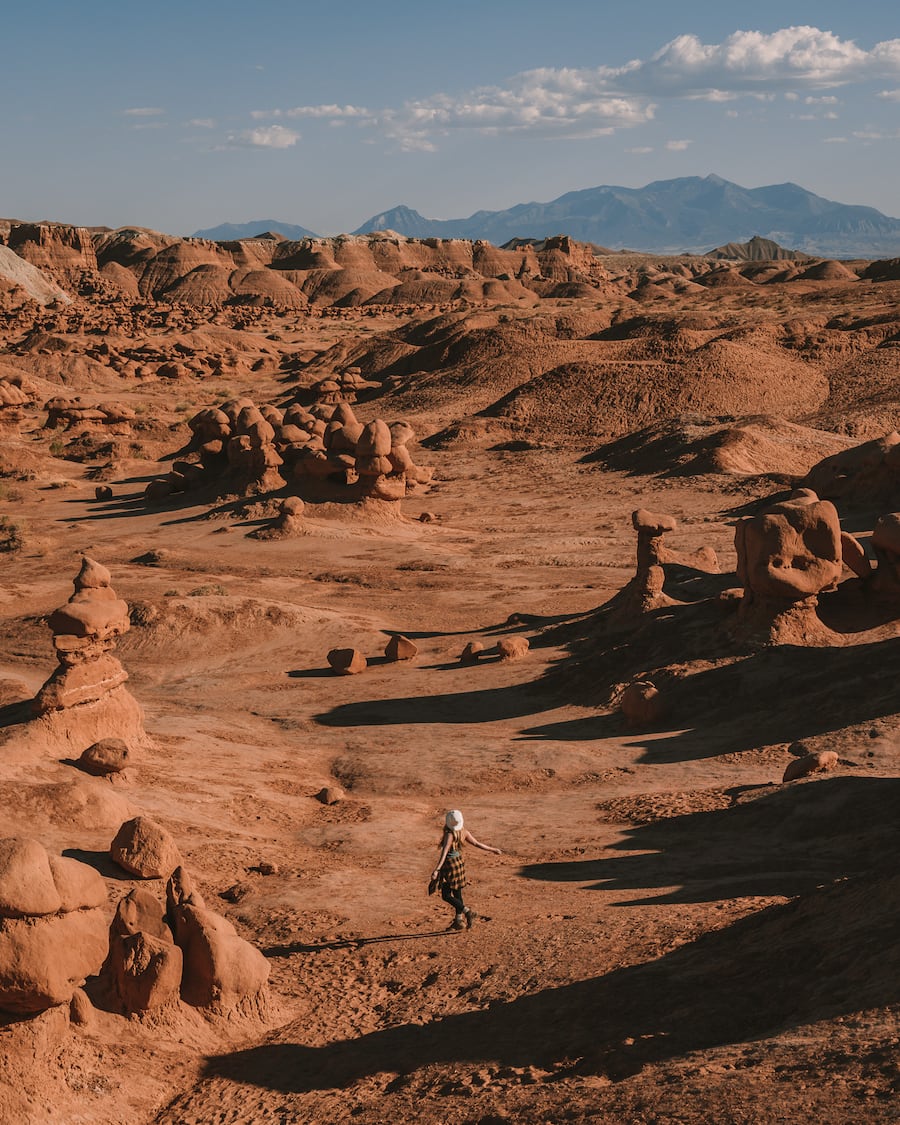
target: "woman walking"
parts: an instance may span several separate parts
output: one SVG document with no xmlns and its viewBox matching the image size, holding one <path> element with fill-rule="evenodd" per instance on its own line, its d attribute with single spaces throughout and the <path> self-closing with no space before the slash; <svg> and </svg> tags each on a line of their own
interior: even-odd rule
<svg viewBox="0 0 900 1125">
<path fill-rule="evenodd" d="M 462 813 L 458 810 L 450 810 L 446 814 L 439 861 L 432 873 L 431 879 L 438 882 L 443 900 L 454 908 L 455 916 L 450 927 L 459 931 L 464 926 L 471 928 L 475 919 L 472 909 L 464 904 L 462 893 L 467 883 L 462 847 L 466 844 L 497 855 L 502 854 L 500 849 L 480 842 L 465 828 Z"/>
</svg>

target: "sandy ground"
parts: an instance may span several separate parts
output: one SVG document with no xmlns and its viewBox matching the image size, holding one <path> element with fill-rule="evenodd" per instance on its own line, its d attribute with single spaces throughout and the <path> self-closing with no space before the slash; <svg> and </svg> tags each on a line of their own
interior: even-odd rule
<svg viewBox="0 0 900 1125">
<path fill-rule="evenodd" d="M 656 1122 L 896 1121 L 900 1081 L 895 910 L 900 897 L 889 859 L 900 783 L 892 620 L 835 653 L 758 655 L 721 677 L 712 652 L 701 694 L 655 730 L 633 731 L 609 703 L 615 686 L 666 660 L 645 647 L 600 661 L 596 613 L 634 574 L 634 508 L 666 512 L 680 520 L 670 542 L 683 552 L 709 545 L 732 570 L 734 511 L 773 488 L 770 481 L 628 475 L 581 462 L 588 449 L 472 450 L 428 452 L 436 484 L 402 503 L 403 519 L 373 524 L 309 515 L 307 537 L 274 543 L 246 538 L 257 522 L 191 500 L 150 510 L 137 501 L 154 465 L 135 459 L 110 502 L 95 502 L 89 465 L 54 458 L 51 476 L 7 485 L 7 506 L 28 520 L 26 546 L 3 557 L 1 677 L 36 691 L 54 665 L 45 615 L 67 598 L 83 552 L 108 566 L 118 595 L 143 612 L 117 648 L 152 742 L 121 785 L 87 779 L 100 810 L 72 817 L 21 792 L 73 776 L 72 766 L 47 755 L 3 762 L 4 834 L 25 833 L 95 864 L 108 881 L 111 907 L 133 883 L 104 857 L 124 803 L 170 829 L 203 893 L 271 962 L 270 1012 L 254 1020 L 214 1021 L 188 1009 L 130 1021 L 100 1009 L 80 1028 L 60 1010 L 0 1024 L 9 1121 L 110 1122 Z M 469 853 L 469 900 L 480 917 L 471 932 L 449 932 L 450 908 L 425 894 L 446 808 L 461 808 L 472 831 L 504 854 Z M 783 787 L 778 784 L 797 738 L 840 751 L 836 773 Z M 519 634 L 532 642 L 525 660 L 458 665 L 465 642 Z M 326 652 L 350 644 L 374 659 L 364 675 L 337 678 L 327 669 Z M 379 662 L 389 633 L 402 632 L 420 647 L 412 663 Z M 322 786 L 340 785 L 346 797 L 330 807 L 315 798 Z M 45 454 L 49 436 L 11 438 Z"/>
</svg>

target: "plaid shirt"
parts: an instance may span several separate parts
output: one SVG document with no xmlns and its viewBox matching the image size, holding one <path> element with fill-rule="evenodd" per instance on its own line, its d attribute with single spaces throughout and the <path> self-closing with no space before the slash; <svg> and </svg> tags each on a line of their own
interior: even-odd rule
<svg viewBox="0 0 900 1125">
<path fill-rule="evenodd" d="M 461 843 L 458 836 L 454 833 L 454 840 L 450 850 L 440 870 L 440 886 L 456 891 L 462 890 L 468 883 L 466 876 L 465 865 L 461 850 Z"/>
</svg>

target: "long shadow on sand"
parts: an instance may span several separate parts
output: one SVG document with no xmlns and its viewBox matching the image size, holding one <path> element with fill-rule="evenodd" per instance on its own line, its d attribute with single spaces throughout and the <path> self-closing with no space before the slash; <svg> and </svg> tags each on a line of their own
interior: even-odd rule
<svg viewBox="0 0 900 1125">
<path fill-rule="evenodd" d="M 332 727 L 373 726 L 416 724 L 475 724 L 521 717 L 553 709 L 559 703 L 541 696 L 535 682 L 491 689 L 434 695 L 376 699 L 340 705 L 327 712 L 317 714 L 312 717 L 322 725 Z"/>
<path fill-rule="evenodd" d="M 898 835 L 896 809 L 900 796 L 900 779 L 843 777 L 786 786 L 739 787 L 728 792 L 732 806 L 658 820 L 626 829 L 625 838 L 595 859 L 529 865 L 521 870 L 524 877 L 547 882 L 574 882 L 588 884 L 587 889 L 618 890 L 657 889 L 661 892 L 636 900 L 629 896 L 627 903 L 695 903 L 747 896 L 793 896 L 810 891 L 820 884 L 869 871 L 880 862 L 883 847 L 895 848 Z"/>
<path fill-rule="evenodd" d="M 895 914 L 900 896 L 900 876 L 880 873 L 858 881 L 845 881 L 783 906 L 772 907 L 675 949 L 659 958 L 596 977 L 421 1025 L 402 1025 L 320 1047 L 303 1046 L 304 1021 L 282 1030 L 277 1041 L 208 1060 L 204 1076 L 291 1093 L 345 1087 L 367 1076 L 383 1072 L 399 1074 L 396 1086 L 403 1087 L 403 1075 L 434 1064 L 492 1061 L 504 1066 L 552 1069 L 568 1060 L 571 1070 L 620 1079 L 639 1072 L 644 1066 L 715 1046 L 761 1038 L 786 1029 L 900 1001 L 900 945 L 896 941 Z"/>
</svg>

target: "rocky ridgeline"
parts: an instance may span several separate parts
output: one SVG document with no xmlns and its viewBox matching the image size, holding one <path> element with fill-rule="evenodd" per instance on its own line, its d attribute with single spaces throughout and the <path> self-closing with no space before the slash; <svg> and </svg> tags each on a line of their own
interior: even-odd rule
<svg viewBox="0 0 900 1125">
<path fill-rule="evenodd" d="M 348 401 L 334 403 L 318 402 L 308 408 L 295 404 L 282 410 L 268 403 L 258 408 L 250 399 L 240 398 L 199 411 L 188 423 L 193 435 L 186 452 L 188 459 L 176 461 L 171 472 L 149 483 L 144 495 L 148 504 L 160 503 L 171 496 L 203 486 L 213 485 L 218 495 L 254 496 L 286 489 L 306 500 L 348 499 L 398 501 L 418 485 L 429 483 L 433 470 L 416 466 L 407 446 L 415 436 L 409 424 L 400 421 L 389 424 L 377 419 L 364 424 L 357 419 Z M 302 515 L 302 508 L 289 497 L 279 519 L 283 531 Z"/>
<path fill-rule="evenodd" d="M 48 415 L 44 425 L 44 429 L 61 429 L 65 431 L 91 429 L 100 429 L 115 436 L 124 436 L 132 433 L 132 424 L 137 416 L 133 409 L 120 402 L 103 402 L 92 405 L 88 404 L 79 396 L 68 398 L 64 396 L 57 396 L 45 402 L 44 407 Z"/>
</svg>

